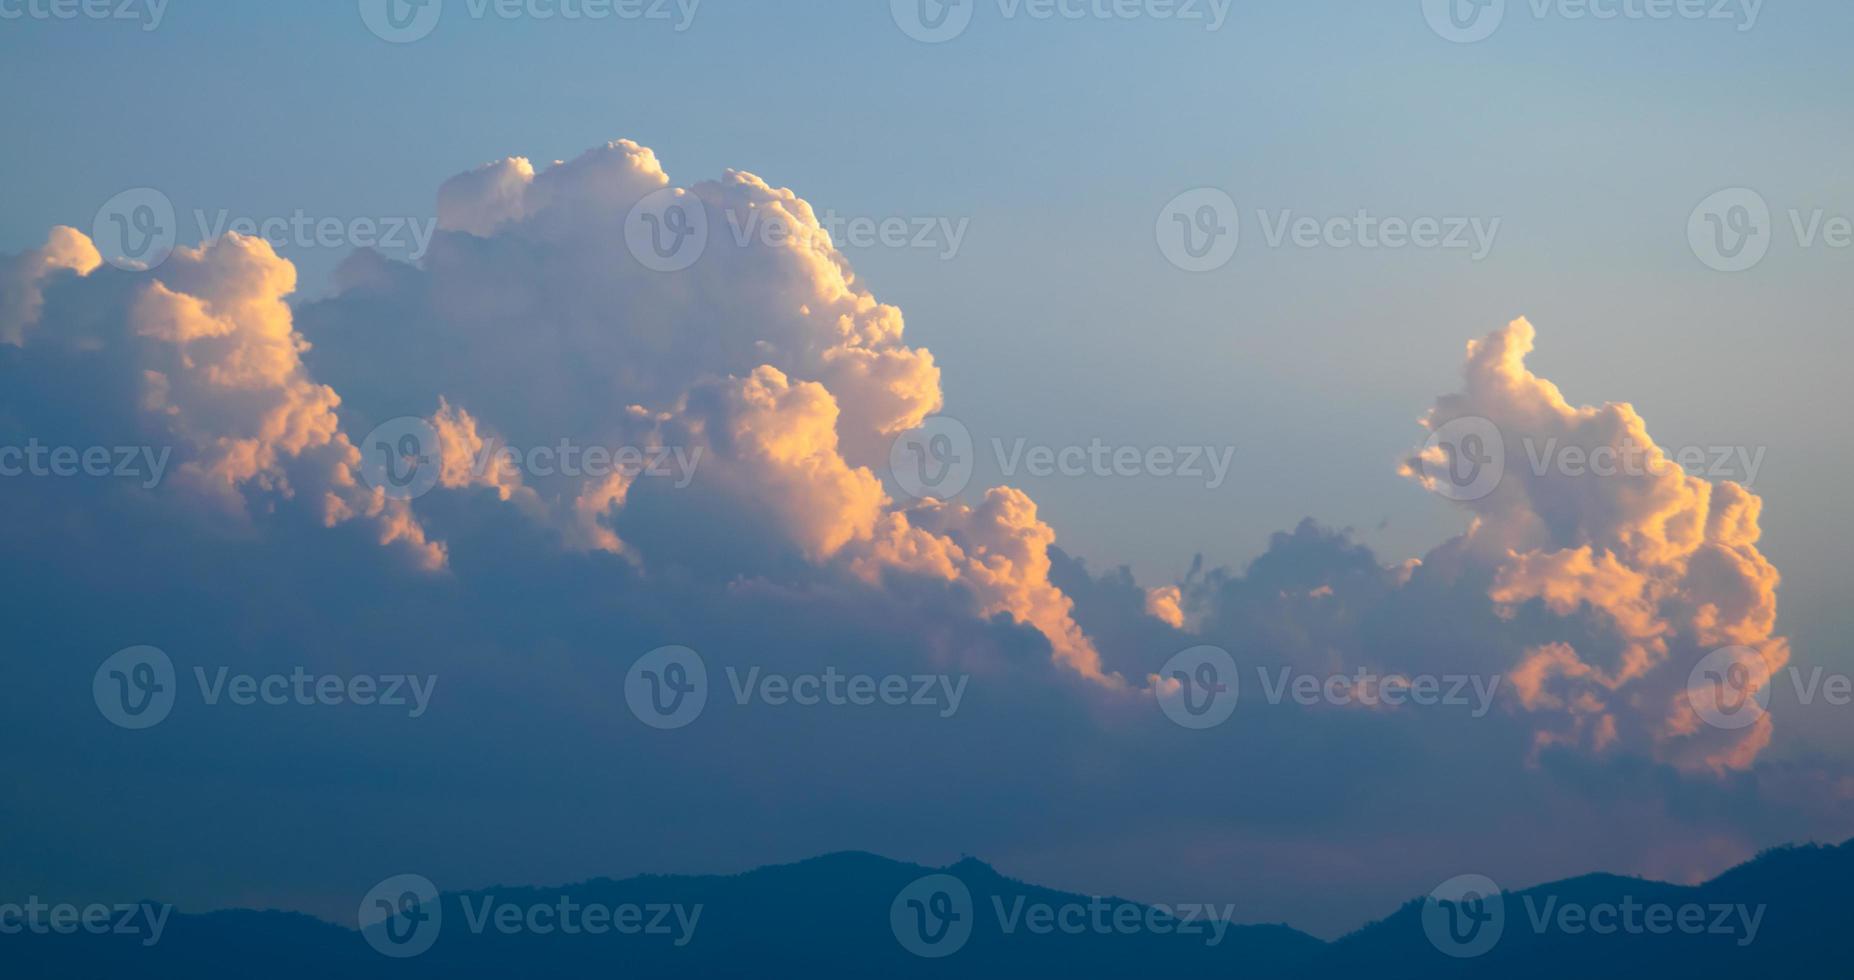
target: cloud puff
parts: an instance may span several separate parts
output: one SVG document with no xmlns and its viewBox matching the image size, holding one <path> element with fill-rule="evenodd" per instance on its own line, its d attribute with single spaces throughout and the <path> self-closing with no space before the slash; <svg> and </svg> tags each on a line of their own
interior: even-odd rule
<svg viewBox="0 0 1854 980">
<path fill-rule="evenodd" d="M 1739 650 L 1754 691 L 1789 662 L 1788 641 L 1775 634 L 1777 571 L 1758 549 L 1760 499 L 1740 485 L 1690 477 L 1653 441 L 1641 417 L 1626 403 L 1573 407 L 1555 385 L 1526 369 L 1535 329 L 1523 319 L 1468 345 L 1463 391 L 1441 397 L 1422 422 L 1439 437 L 1404 463 L 1403 473 L 1471 510 L 1470 529 L 1419 560 L 1385 568 L 1367 551 L 1309 525 L 1283 537 L 1243 577 L 1215 571 L 1146 594 L 1146 614 L 1167 624 L 1253 647 L 1257 640 L 1283 658 L 1326 669 L 1450 669 L 1505 676 L 1509 706 L 1532 731 L 1534 755 L 1551 747 L 1642 756 L 1689 771 L 1721 773 L 1749 768 L 1772 737 L 1769 715 L 1740 730 L 1706 725 L 1689 700 L 1689 681 L 1700 660 L 1720 649 Z M 1498 452 L 1498 479 L 1464 494 L 1441 485 L 1452 453 Z M 1486 435 L 1488 446 L 1447 443 L 1464 433 Z"/>
<path fill-rule="evenodd" d="M 807 202 L 740 171 L 686 188 L 675 188 L 652 151 L 620 140 L 540 171 L 525 159 L 509 158 L 452 179 L 439 192 L 440 233 L 422 267 L 408 267 L 363 252 L 342 269 L 340 295 L 302 311 L 307 330 L 318 342 L 314 363 L 370 422 L 445 406 L 434 422 L 450 442 L 445 458 L 481 452 L 480 427 L 515 446 L 671 447 L 698 464 L 688 487 L 624 473 L 582 478 L 446 477 L 444 486 L 487 480 L 508 500 L 516 481 L 572 544 L 671 565 L 691 561 L 700 531 L 669 541 L 665 528 L 730 527 L 732 547 L 708 550 L 715 575 L 770 574 L 763 554 L 788 549 L 813 566 L 838 564 L 872 585 L 888 574 L 925 576 L 954 583 L 970 595 L 975 616 L 1007 615 L 1044 633 L 1056 660 L 1105 683 L 1098 654 L 1073 620 L 1068 600 L 1048 581 L 1050 530 L 1023 494 L 998 490 L 976 507 L 934 501 L 913 510 L 896 507 L 878 475 L 893 440 L 942 406 L 938 368 L 929 352 L 904 344 L 902 314 L 864 289 Z M 634 256 L 624 233 L 635 209 L 666 193 L 699 213 L 708 235 L 695 262 L 675 272 L 656 271 Z"/>
<path fill-rule="evenodd" d="M 75 386 L 34 403 L 33 411 L 71 419 L 94 417 L 102 407 L 85 396 L 103 382 L 133 393 L 133 405 L 116 405 L 117 418 L 94 420 L 119 440 L 134 436 L 178 452 L 175 482 L 236 517 L 248 517 L 248 493 L 271 501 L 295 498 L 300 489 L 328 525 L 365 518 L 377 528 L 380 543 L 402 546 L 425 568 L 443 566 L 443 548 L 429 540 L 404 503 L 389 500 L 356 478 L 361 456 L 339 425 L 335 390 L 311 380 L 300 359 L 307 345 L 296 331 L 286 297 L 295 289 L 295 270 L 263 241 L 234 234 L 199 248 L 181 248 L 155 272 L 99 271 L 95 248 L 80 232 L 58 227 L 45 247 L 12 262 L 0 307 L 23 314 L 17 325 L 23 348 L 18 369 L 69 375 Z M 46 283 L 65 289 L 50 301 L 43 295 Z"/>
<path fill-rule="evenodd" d="M 1524 364 L 1536 338 L 1533 326 L 1522 318 L 1468 347 L 1464 391 L 1439 399 L 1424 424 L 1437 429 L 1464 415 L 1490 419 L 1506 437 L 1505 477 L 1492 494 L 1467 503 L 1477 517 L 1464 542 L 1471 552 L 1491 558 L 1497 573 L 1488 595 L 1505 616 L 1532 602 L 1560 618 L 1580 621 L 1592 639 L 1541 644 L 1529 649 L 1516 668 L 1524 707 L 1552 723 L 1540 740 L 1576 742 L 1602 751 L 1620 743 L 1685 768 L 1736 769 L 1748 767 L 1772 736 L 1768 714 L 1740 732 L 1704 725 L 1688 698 L 1688 677 L 1703 657 L 1722 647 L 1748 647 L 1757 661 L 1752 688 L 1761 687 L 1790 660 L 1787 640 L 1775 634 L 1779 574 L 1758 549 L 1760 499 L 1734 482 L 1713 483 L 1686 473 L 1651 439 L 1643 419 L 1626 403 L 1576 407 Z M 1566 459 L 1622 461 L 1601 470 L 1560 464 Z"/>
<path fill-rule="evenodd" d="M 43 281 L 57 271 L 67 271 L 86 276 L 103 263 L 100 254 L 88 237 L 72 228 L 60 226 L 52 229 L 46 245 L 15 256 L 0 256 L 0 343 L 23 346 L 26 328 L 38 322 L 43 302 Z"/>
</svg>

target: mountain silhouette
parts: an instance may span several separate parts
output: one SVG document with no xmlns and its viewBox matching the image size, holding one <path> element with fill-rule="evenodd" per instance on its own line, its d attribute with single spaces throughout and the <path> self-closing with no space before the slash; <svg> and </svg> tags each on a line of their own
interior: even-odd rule
<svg viewBox="0 0 1854 980">
<path fill-rule="evenodd" d="M 238 911 L 169 916 L 157 943 L 142 935 L 0 933 L 0 973 L 7 977 L 265 978 L 482 977 L 1027 977 L 1442 977 L 1847 976 L 1840 932 L 1851 923 L 1854 841 L 1837 847 L 1801 846 L 1770 851 L 1706 884 L 1689 887 L 1607 875 L 1591 875 L 1494 897 L 1465 895 L 1451 922 L 1443 906 L 1420 899 L 1331 944 L 1284 926 L 1207 923 L 1203 912 L 1181 907 L 1167 914 L 1137 903 L 1065 893 L 1012 880 L 973 858 L 938 870 L 861 853 L 841 853 L 731 876 L 646 876 L 622 880 L 598 879 L 562 888 L 497 888 L 408 899 L 389 888 L 383 905 L 404 913 L 358 931 L 295 913 Z"/>
</svg>

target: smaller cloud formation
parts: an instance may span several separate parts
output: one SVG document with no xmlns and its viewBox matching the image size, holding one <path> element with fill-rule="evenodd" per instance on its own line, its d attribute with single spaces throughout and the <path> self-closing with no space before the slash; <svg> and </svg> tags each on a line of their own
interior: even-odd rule
<svg viewBox="0 0 1854 980">
<path fill-rule="evenodd" d="M 38 322 L 43 306 L 43 282 L 54 273 L 66 270 L 85 277 L 102 264 L 101 255 L 89 238 L 72 228 L 60 226 L 52 229 L 46 245 L 15 256 L 0 256 L 0 344 L 23 345 L 27 328 Z"/>
<path fill-rule="evenodd" d="M 357 479 L 360 455 L 339 424 L 336 392 L 310 379 L 300 357 L 307 345 L 296 331 L 286 297 L 296 288 L 295 270 L 263 241 L 234 234 L 196 249 L 179 249 L 158 271 L 130 273 L 101 266 L 95 246 L 79 231 L 59 226 L 43 247 L 7 261 L 0 275 L 0 334 L 17 350 L 4 372 L 35 397 L 13 399 L 13 410 L 37 417 L 28 430 L 43 442 L 85 448 L 133 443 L 173 453 L 176 464 L 167 492 L 204 503 L 219 516 L 249 520 L 253 504 L 267 509 L 302 496 L 328 526 L 364 519 L 376 528 L 380 543 L 405 549 L 416 564 L 434 570 L 445 564 L 443 547 L 429 540 L 405 503 L 388 500 Z M 75 438 L 81 432 L 106 433 L 115 443 Z M 62 431 L 73 438 L 44 438 Z"/>
<path fill-rule="evenodd" d="M 1689 773 L 1719 775 L 1750 768 L 1773 736 L 1770 716 L 1734 730 L 1708 725 L 1689 699 L 1689 683 L 1700 661 L 1725 649 L 1743 667 L 1743 691 L 1757 692 L 1790 661 L 1788 642 L 1776 633 L 1778 572 L 1758 549 L 1760 499 L 1738 484 L 1690 477 L 1653 442 L 1641 417 L 1625 402 L 1578 408 L 1525 366 L 1536 334 L 1523 318 L 1468 346 L 1463 391 L 1439 398 L 1422 423 L 1435 431 L 1464 419 L 1495 426 L 1504 445 L 1503 475 L 1486 495 L 1462 502 L 1474 515 L 1468 530 L 1417 560 L 1387 567 L 1347 536 L 1308 522 L 1291 534 L 1281 534 L 1244 575 L 1196 569 L 1184 582 L 1144 593 L 1145 616 L 1195 637 L 1320 671 L 1450 671 L 1502 677 L 1505 708 L 1529 732 L 1533 762 L 1550 749 L 1651 759 Z M 1404 462 L 1404 474 L 1435 491 L 1447 459 L 1433 444 Z M 1555 458 L 1602 459 L 1610 452 L 1642 462 L 1601 475 L 1593 468 L 1554 465 Z"/>
<path fill-rule="evenodd" d="M 1654 444 L 1641 417 L 1626 403 L 1572 407 L 1554 384 L 1532 373 L 1524 362 L 1536 339 L 1533 326 L 1522 318 L 1468 347 L 1464 391 L 1440 398 L 1424 421 L 1433 431 L 1461 417 L 1483 417 L 1498 426 L 1506 441 L 1505 477 L 1491 494 L 1468 503 L 1476 518 L 1460 547 L 1497 570 L 1489 595 L 1501 615 L 1512 620 L 1534 607 L 1573 624 L 1580 637 L 1531 645 L 1511 671 L 1520 705 L 1542 722 L 1539 744 L 1577 744 L 1599 752 L 1618 747 L 1643 750 L 1684 769 L 1747 769 L 1772 737 L 1768 714 L 1741 732 L 1708 728 L 1688 700 L 1689 675 L 1702 658 L 1720 648 L 1741 648 L 1755 690 L 1790 661 L 1787 640 L 1775 635 L 1779 573 L 1758 549 L 1761 499 L 1734 482 L 1713 483 L 1687 474 Z M 1533 463 L 1533 457 L 1571 451 L 1587 459 L 1640 457 L 1647 464 L 1607 475 Z M 1405 472 L 1426 481 L 1420 459 L 1410 461 Z"/>
</svg>

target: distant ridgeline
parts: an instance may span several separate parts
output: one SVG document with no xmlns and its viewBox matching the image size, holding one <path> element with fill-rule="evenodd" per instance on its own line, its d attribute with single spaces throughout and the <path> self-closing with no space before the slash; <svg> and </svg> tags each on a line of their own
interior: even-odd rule
<svg viewBox="0 0 1854 980">
<path fill-rule="evenodd" d="M 1502 895 L 1482 879 L 1460 879 L 1337 942 L 1326 943 L 1287 927 L 1233 925 L 1214 907 L 1152 906 L 1057 892 L 1009 880 L 975 859 L 937 870 L 850 852 L 733 876 L 602 879 L 558 889 L 512 888 L 441 895 L 422 878 L 390 879 L 363 900 L 361 932 L 298 914 L 244 911 L 182 916 L 158 905 L 55 907 L 0 904 L 0 977 L 339 980 L 380 977 L 821 978 L 839 977 L 1126 978 L 1677 977 L 1854 977 L 1854 957 L 1845 940 L 1854 919 L 1854 841 L 1839 847 L 1795 847 L 1772 851 L 1701 886 L 1685 887 L 1599 874 Z"/>
</svg>

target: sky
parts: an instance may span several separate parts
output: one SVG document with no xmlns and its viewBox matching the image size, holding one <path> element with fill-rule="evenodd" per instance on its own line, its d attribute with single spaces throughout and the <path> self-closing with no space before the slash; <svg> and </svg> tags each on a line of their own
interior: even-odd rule
<svg viewBox="0 0 1854 980">
<path fill-rule="evenodd" d="M 0 0 L 0 79 L 7 91 L 0 199 L 0 444 L 174 445 L 173 478 L 148 491 L 117 481 L 1 479 L 18 685 L 10 685 L 8 820 L 51 841 L 0 887 L 170 896 L 186 908 L 271 903 L 334 916 L 373 882 L 414 863 L 463 886 L 648 871 L 732 870 L 854 846 L 925 861 L 974 853 L 1050 886 L 1241 902 L 1242 916 L 1337 935 L 1467 870 L 1523 885 L 1598 869 L 1694 880 L 1781 841 L 1854 834 L 1850 706 L 1777 702 L 1753 732 L 1684 732 L 1656 706 L 1712 647 L 1752 648 L 1769 668 L 1853 672 L 1842 503 L 1854 441 L 1840 423 L 1850 290 L 1847 97 L 1854 9 L 1824 0 L 1707 3 L 1707 18 L 1647 17 L 1654 4 L 1509 2 L 1490 37 L 1458 42 L 1422 1 L 1195 4 L 1202 17 L 1050 17 L 991 0 L 949 41 L 910 37 L 905 3 L 704 1 L 654 17 L 571 20 L 450 0 L 428 35 L 394 44 L 369 27 L 367 3 L 173 1 L 128 20 L 38 16 L 45 3 Z M 654 740 L 617 701 L 638 656 L 670 644 L 700 651 L 723 702 L 722 665 L 970 674 L 973 695 L 952 718 L 748 707 Z M 102 723 L 84 691 L 106 656 L 147 643 L 191 670 L 429 671 L 441 679 L 421 725 L 364 712 L 195 709 L 141 734 Z M 1200 738 L 1160 715 L 1170 657 L 1200 643 L 1228 648 L 1239 664 L 1500 675 L 1513 700 L 1483 717 L 1268 706 Z M 374 427 L 406 416 L 465 446 L 661 440 L 707 453 L 688 485 L 456 471 L 415 500 L 382 496 L 361 463 Z M 1590 446 L 1633 435 L 1703 452 L 1711 491 L 1669 476 L 1587 481 L 1517 472 L 1519 436 Z M 1485 498 L 1446 500 L 1418 455 L 1431 432 L 1462 416 L 1492 419 L 1509 438 L 1508 483 Z M 686 188 L 710 217 L 709 250 L 689 274 L 632 268 L 635 205 L 660 187 Z M 891 442 L 932 418 L 971 435 L 973 476 L 947 503 L 915 501 L 889 462 Z M 120 193 L 146 187 L 172 205 L 178 252 L 149 271 L 87 255 Z M 1203 452 L 1228 468 L 1203 475 L 1038 472 L 1011 449 L 1096 445 Z M 1234 254 L 1199 272 L 1171 235 L 1210 200 L 1239 228 Z M 1463 228 L 1458 247 L 1360 248 L 1356 216 Z M 217 240 L 220 229 L 301 215 L 341 226 L 332 239 Z M 1753 198 L 1766 255 L 1742 272 L 1712 242 Z M 802 242 L 735 241 L 741 209 L 783 216 Z M 85 846 L 101 809 L 142 813 L 116 853 Z M 409 247 L 357 248 L 356 221 L 427 228 Z M 852 240 L 859 220 L 901 219 L 906 241 Z M 382 818 L 417 828 L 413 845 L 356 829 Z M 186 841 L 224 848 L 223 867 L 191 867 Z"/>
</svg>

